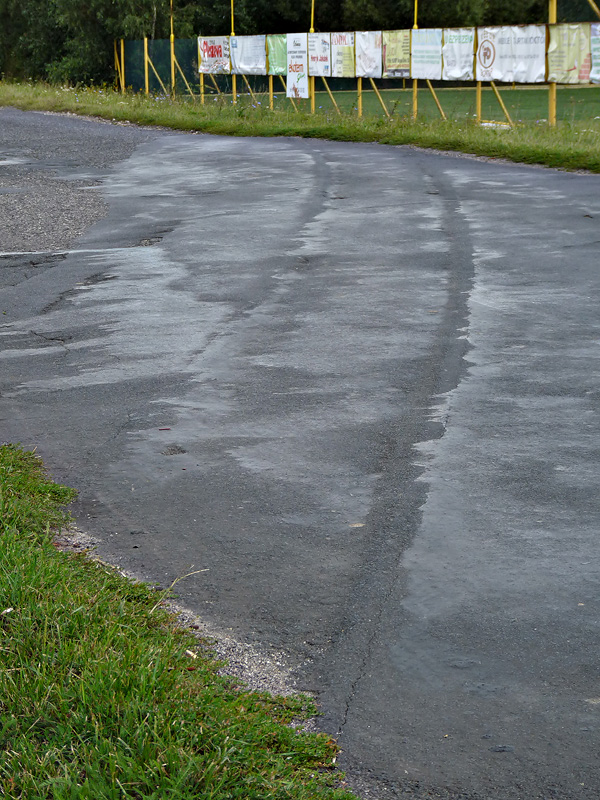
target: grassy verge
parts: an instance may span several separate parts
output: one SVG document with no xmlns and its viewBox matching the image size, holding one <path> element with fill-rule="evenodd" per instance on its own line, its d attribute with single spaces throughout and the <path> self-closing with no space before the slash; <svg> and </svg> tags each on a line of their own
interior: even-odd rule
<svg viewBox="0 0 600 800">
<path fill-rule="evenodd" d="M 256 108 L 244 97 L 234 108 L 229 99 L 219 98 L 204 106 L 184 98 L 173 101 L 165 98 L 136 95 L 121 95 L 108 89 L 78 89 L 31 84 L 0 82 L 0 105 L 9 105 L 24 109 L 59 111 L 96 116 L 116 121 L 129 121 L 146 125 L 157 125 L 181 130 L 241 136 L 297 136 L 346 141 L 376 142 L 393 145 L 415 145 L 430 148 L 459 151 L 484 156 L 567 169 L 584 169 L 600 173 L 600 120 L 564 122 L 553 128 L 532 122 L 519 124 L 513 129 L 482 128 L 469 119 L 442 121 L 413 121 L 405 117 L 394 117 L 390 120 L 380 117 L 366 117 L 359 119 L 353 114 L 338 115 L 325 111 L 312 115 L 304 111 L 297 113 L 287 110 L 269 111 L 264 96 Z"/>
<path fill-rule="evenodd" d="M 315 712 L 307 697 L 278 698 L 242 690 L 217 673 L 218 665 L 190 634 L 173 628 L 168 612 L 157 606 L 157 592 L 145 585 L 132 583 L 108 567 L 80 556 L 61 553 L 53 545 L 50 529 L 66 521 L 62 508 L 75 493 L 48 480 L 38 457 L 13 445 L 2 445 L 0 457 L 0 796 L 33 800 L 152 798 L 223 800 L 259 798 L 352 798 L 350 793 L 334 786 L 336 745 L 325 736 L 300 732 L 289 722 Z"/>
</svg>

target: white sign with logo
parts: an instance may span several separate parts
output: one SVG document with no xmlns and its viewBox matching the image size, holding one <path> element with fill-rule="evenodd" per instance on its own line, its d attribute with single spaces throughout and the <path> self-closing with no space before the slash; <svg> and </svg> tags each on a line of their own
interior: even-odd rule
<svg viewBox="0 0 600 800">
<path fill-rule="evenodd" d="M 305 33 L 287 34 L 287 97 L 305 99 L 309 97 L 308 64 L 308 35 Z"/>
<path fill-rule="evenodd" d="M 476 63 L 476 80 L 527 83 L 544 83 L 546 70 L 546 26 L 526 25 L 528 26 L 508 26 L 478 29 L 478 45 Z"/>
</svg>

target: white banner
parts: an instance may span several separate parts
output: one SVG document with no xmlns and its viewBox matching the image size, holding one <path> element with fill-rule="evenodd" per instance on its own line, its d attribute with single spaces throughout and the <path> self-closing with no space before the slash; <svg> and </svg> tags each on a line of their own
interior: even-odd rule
<svg viewBox="0 0 600 800">
<path fill-rule="evenodd" d="M 255 35 L 251 36 L 230 36 L 231 57 L 232 71 L 235 74 L 248 75 L 267 75 L 266 37 L 263 35 Z"/>
<path fill-rule="evenodd" d="M 332 77 L 340 78 L 345 77 L 355 77 L 355 40 L 354 33 L 331 33 L 331 53 Z"/>
<path fill-rule="evenodd" d="M 581 24 L 561 24 L 549 26 L 550 40 L 548 50 L 548 81 L 563 84 L 589 83 L 591 60 L 590 37 L 590 23 Z"/>
<path fill-rule="evenodd" d="M 476 63 L 476 80 L 527 83 L 541 83 L 545 81 L 546 63 L 546 26 L 526 25 L 528 26 L 508 26 L 478 29 L 478 47 Z"/>
<path fill-rule="evenodd" d="M 287 34 L 287 97 L 296 98 L 309 98 L 308 66 L 308 35 L 305 33 Z"/>
<path fill-rule="evenodd" d="M 474 60 L 475 32 L 474 28 L 463 28 L 459 29 L 443 29 L 443 71 L 442 76 L 443 80 L 466 80 L 470 81 L 474 79 Z"/>
<path fill-rule="evenodd" d="M 223 37 L 198 37 L 199 67 L 199 72 L 206 74 L 230 74 L 230 56 L 229 37 Z"/>
<path fill-rule="evenodd" d="M 592 23 L 591 28 L 591 64 L 590 81 L 596 83 L 600 83 L 600 23 Z"/>
<path fill-rule="evenodd" d="M 366 31 L 357 31 L 355 41 L 356 77 L 377 78 L 382 78 L 382 32 Z"/>
<path fill-rule="evenodd" d="M 440 80 L 442 76 L 442 29 L 412 29 L 411 58 L 411 78 L 418 79 Z"/>
<path fill-rule="evenodd" d="M 331 77 L 331 38 L 329 33 L 308 33 L 308 40 L 309 68 L 309 75 L 319 77 Z"/>
</svg>

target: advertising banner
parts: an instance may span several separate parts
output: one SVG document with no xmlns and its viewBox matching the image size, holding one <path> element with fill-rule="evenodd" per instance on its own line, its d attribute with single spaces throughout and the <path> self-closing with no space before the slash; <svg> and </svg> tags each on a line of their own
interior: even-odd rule
<svg viewBox="0 0 600 800">
<path fill-rule="evenodd" d="M 443 29 L 443 67 L 442 80 L 466 80 L 470 81 L 474 79 L 475 33 L 475 28 L 463 28 L 459 29 Z"/>
<path fill-rule="evenodd" d="M 263 35 L 254 35 L 252 36 L 234 36 L 230 37 L 231 58 L 232 70 L 233 74 L 248 75 L 267 75 L 266 52 L 266 37 Z"/>
<path fill-rule="evenodd" d="M 372 31 L 357 31 L 355 41 L 356 71 L 356 77 L 377 78 L 382 78 L 382 35 L 381 31 L 376 32 Z"/>
<path fill-rule="evenodd" d="M 411 58 L 411 78 L 418 79 L 440 80 L 442 76 L 442 29 L 412 29 Z"/>
<path fill-rule="evenodd" d="M 354 33 L 331 33 L 331 59 L 332 77 L 339 78 L 350 78 L 355 77 L 355 40 Z"/>
<path fill-rule="evenodd" d="M 384 31 L 382 38 L 383 72 L 381 77 L 388 78 L 406 78 L 410 77 L 410 40 L 411 30 L 399 30 L 397 31 Z"/>
<path fill-rule="evenodd" d="M 591 64 L 590 81 L 596 83 L 600 83 L 600 23 L 591 23 Z"/>
<path fill-rule="evenodd" d="M 309 98 L 308 66 L 308 35 L 305 33 L 287 34 L 287 97 L 296 98 Z"/>
<path fill-rule="evenodd" d="M 331 37 L 329 33 L 308 33 L 308 40 L 309 68 L 309 75 L 319 77 L 331 77 Z"/>
<path fill-rule="evenodd" d="M 268 69 L 268 74 L 273 75 L 285 75 L 287 72 L 287 42 L 285 34 L 267 35 L 267 47 Z"/>
<path fill-rule="evenodd" d="M 591 60 L 590 25 L 583 22 L 583 24 L 562 24 L 549 26 L 550 40 L 548 51 L 548 81 L 565 84 L 589 83 Z"/>
<path fill-rule="evenodd" d="M 476 80 L 527 83 L 541 83 L 545 81 L 546 63 L 546 26 L 527 25 L 478 28 L 478 46 L 476 62 Z"/>
<path fill-rule="evenodd" d="M 222 37 L 198 37 L 199 63 L 199 72 L 205 74 L 230 74 L 230 56 L 229 37 L 224 36 Z"/>
</svg>

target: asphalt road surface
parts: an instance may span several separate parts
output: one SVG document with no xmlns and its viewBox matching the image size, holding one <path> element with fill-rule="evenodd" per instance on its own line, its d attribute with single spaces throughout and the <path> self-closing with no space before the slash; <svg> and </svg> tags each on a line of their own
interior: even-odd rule
<svg viewBox="0 0 600 800">
<path fill-rule="evenodd" d="M 100 554 L 164 586 L 194 566 L 210 570 L 180 582 L 181 601 L 242 640 L 285 650 L 300 686 L 318 693 L 324 729 L 339 736 L 342 764 L 365 797 L 570 799 L 600 797 L 600 498 L 599 494 L 600 374 L 600 178 L 369 144 L 193 136 L 6 109 L 0 111 L 0 418 L 0 438 L 37 447 L 56 477 L 80 490 L 76 518 L 98 541 Z"/>
</svg>

